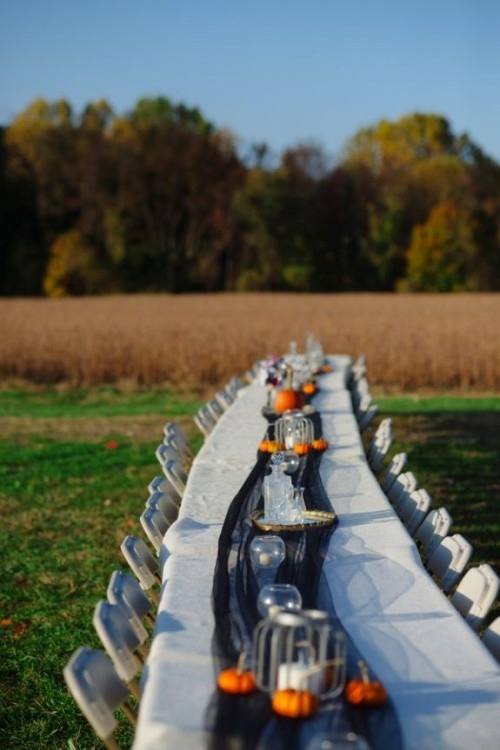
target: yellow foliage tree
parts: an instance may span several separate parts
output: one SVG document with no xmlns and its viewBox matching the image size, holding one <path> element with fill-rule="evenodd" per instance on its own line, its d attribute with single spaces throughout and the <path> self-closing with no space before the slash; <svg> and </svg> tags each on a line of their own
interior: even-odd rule
<svg viewBox="0 0 500 750">
<path fill-rule="evenodd" d="M 433 209 L 428 219 L 424 224 L 418 225 L 412 230 L 411 241 L 407 256 L 407 275 L 403 282 L 399 285 L 400 289 L 412 291 L 434 291 L 438 292 L 473 291 L 473 284 L 469 270 L 474 267 L 474 260 L 476 253 L 471 219 L 465 210 L 450 202 L 442 202 Z"/>
<path fill-rule="evenodd" d="M 46 295 L 50 297 L 62 297 L 74 295 L 95 294 L 108 290 L 107 275 L 98 262 L 94 248 L 87 243 L 78 230 L 74 229 L 59 236 L 52 245 L 50 249 L 50 256 L 43 282 L 43 288 Z"/>
</svg>

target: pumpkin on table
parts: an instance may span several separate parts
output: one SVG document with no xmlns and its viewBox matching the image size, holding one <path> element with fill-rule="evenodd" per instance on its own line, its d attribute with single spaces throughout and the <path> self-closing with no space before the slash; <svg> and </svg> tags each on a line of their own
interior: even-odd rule
<svg viewBox="0 0 500 750">
<path fill-rule="evenodd" d="M 307 690 L 299 690 L 291 688 L 286 688 L 275 691 L 272 697 L 272 709 L 279 715 L 291 718 L 307 718 L 315 715 L 318 711 L 320 703 L 319 697 L 312 692 Z"/>
<path fill-rule="evenodd" d="M 299 455 L 305 455 L 309 453 L 311 445 L 310 443 L 302 442 L 298 442 L 293 446 L 293 450 Z"/>
<path fill-rule="evenodd" d="M 329 442 L 325 439 L 321 437 L 314 440 L 313 439 L 312 445 L 313 449 L 317 451 L 325 451 L 329 446 Z"/>
<path fill-rule="evenodd" d="M 304 383 L 303 384 L 301 390 L 306 395 L 314 395 L 317 391 L 318 389 L 316 385 L 313 381 L 308 381 Z"/>
<path fill-rule="evenodd" d="M 237 666 L 228 668 L 221 671 L 218 676 L 217 683 L 220 690 L 227 693 L 244 695 L 254 692 L 257 688 L 253 672 L 244 669 L 245 654 L 241 653 L 239 658 Z"/>
<path fill-rule="evenodd" d="M 278 413 L 282 413 L 289 410 L 300 409 L 304 406 L 304 395 L 299 391 L 292 389 L 293 368 L 289 365 L 287 365 L 286 372 L 286 378 L 285 387 L 277 392 L 274 399 L 274 410 Z"/>
<path fill-rule="evenodd" d="M 361 660 L 358 664 L 361 675 L 361 679 L 353 679 L 348 682 L 345 689 L 346 699 L 351 705 L 373 707 L 380 706 L 386 703 L 388 699 L 387 693 L 385 687 L 378 681 L 374 680 L 370 680 L 367 667 Z"/>
</svg>

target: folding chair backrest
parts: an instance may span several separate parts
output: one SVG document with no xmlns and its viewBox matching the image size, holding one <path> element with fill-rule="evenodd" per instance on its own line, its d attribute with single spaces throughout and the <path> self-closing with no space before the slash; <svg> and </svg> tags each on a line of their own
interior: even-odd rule
<svg viewBox="0 0 500 750">
<path fill-rule="evenodd" d="M 155 549 L 159 553 L 165 535 L 169 527 L 169 523 L 159 508 L 158 503 L 150 500 L 140 516 L 140 521 L 141 525 Z"/>
<path fill-rule="evenodd" d="M 367 429 L 378 412 L 379 407 L 375 404 L 371 404 L 366 411 L 360 410 L 357 415 L 359 427 L 359 431 L 362 433 Z"/>
<path fill-rule="evenodd" d="M 165 518 L 170 526 L 177 519 L 179 511 L 179 505 L 174 494 L 170 492 L 164 492 L 157 490 L 150 494 L 145 504 L 146 506 L 150 505 L 158 508 Z"/>
<path fill-rule="evenodd" d="M 85 717 L 98 737 L 102 740 L 107 748 L 117 748 L 112 735 L 117 726 L 117 722 L 114 711 L 121 707 L 131 724 L 135 725 L 135 715 L 126 702 L 129 694 L 126 686 L 119 676 L 111 661 L 104 652 L 84 646 L 75 651 L 63 669 L 63 675 L 69 691 Z"/>
<path fill-rule="evenodd" d="M 381 487 L 386 494 L 389 491 L 397 476 L 401 473 L 407 462 L 407 453 L 403 452 L 394 454 L 381 482 Z"/>
<path fill-rule="evenodd" d="M 148 486 L 150 496 L 156 492 L 160 492 L 168 496 L 177 507 L 179 507 L 181 502 L 182 496 L 167 477 L 165 475 L 161 476 L 155 476 Z"/>
<path fill-rule="evenodd" d="M 224 412 L 224 410 L 217 399 L 213 398 L 207 402 L 207 406 L 214 420 L 217 421 Z"/>
<path fill-rule="evenodd" d="M 227 388 L 226 389 L 222 389 L 216 392 L 215 398 L 218 403 L 223 410 L 223 411 L 227 411 L 231 407 L 234 402 L 234 396 L 229 392 Z"/>
<path fill-rule="evenodd" d="M 440 543 L 448 534 L 452 526 L 453 521 L 451 516 L 445 507 L 431 510 L 420 525 L 415 533 L 415 540 L 423 545 L 423 555 L 425 559 L 429 558 Z"/>
<path fill-rule="evenodd" d="M 448 593 L 456 583 L 463 572 L 472 554 L 473 549 L 471 544 L 460 534 L 454 534 L 443 539 L 430 557 L 427 566 L 430 572 L 436 576 L 440 585 L 444 592 Z"/>
<path fill-rule="evenodd" d="M 109 581 L 107 589 L 107 598 L 112 603 L 120 606 L 127 611 L 131 625 L 136 631 L 138 638 L 141 638 L 143 625 L 142 621 L 146 618 L 151 615 L 152 606 L 151 601 L 142 588 L 136 578 L 126 572 L 119 570 L 114 570 Z"/>
<path fill-rule="evenodd" d="M 401 519 L 406 526 L 408 532 L 412 537 L 418 528 L 424 520 L 430 509 L 432 502 L 432 500 L 429 494 L 426 490 L 421 488 L 410 494 L 410 498 L 414 499 L 414 505 L 412 511 L 407 507 L 401 514 Z"/>
<path fill-rule="evenodd" d="M 162 464 L 162 468 L 165 475 L 180 495 L 182 497 L 184 492 L 188 476 L 187 474 L 179 462 L 173 459 L 170 459 Z"/>
<path fill-rule="evenodd" d="M 387 494 L 392 503 L 396 509 L 404 493 L 410 494 L 412 492 L 417 489 L 417 481 L 414 475 L 411 471 L 407 471 L 398 475 L 392 485 Z"/>
<path fill-rule="evenodd" d="M 163 432 L 165 438 L 173 442 L 174 445 L 182 455 L 192 458 L 192 452 L 187 438 L 182 428 L 178 423 L 172 422 L 168 422 L 164 425 Z"/>
<path fill-rule="evenodd" d="M 126 615 L 120 606 L 112 604 L 106 600 L 101 600 L 96 604 L 92 621 L 94 628 L 106 651 L 110 657 L 120 677 L 130 687 L 133 680 L 142 667 L 142 663 L 137 651 L 147 637 L 147 633 L 144 628 L 144 638 L 139 638 L 130 624 Z"/>
<path fill-rule="evenodd" d="M 139 537 L 132 535 L 127 535 L 124 539 L 121 545 L 121 550 L 134 575 L 136 576 L 142 588 L 150 593 L 151 598 L 157 603 L 159 598 L 153 588 L 154 584 L 161 584 L 161 579 L 159 569 L 159 562 L 154 557 L 144 541 Z"/>
<path fill-rule="evenodd" d="M 500 581 L 492 567 L 487 564 L 482 564 L 477 567 L 470 568 L 459 583 L 450 600 L 457 610 L 461 613 L 472 628 L 477 631 L 482 624 L 496 599 L 498 593 Z"/>
</svg>

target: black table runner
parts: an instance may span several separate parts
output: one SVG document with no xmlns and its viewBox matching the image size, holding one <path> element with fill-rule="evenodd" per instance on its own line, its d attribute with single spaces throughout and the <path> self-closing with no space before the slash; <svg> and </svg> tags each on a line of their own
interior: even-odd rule
<svg viewBox="0 0 500 750">
<path fill-rule="evenodd" d="M 372 750 L 401 750 L 402 744 L 400 731 L 392 703 L 376 708 L 351 707 L 342 696 L 322 701 L 319 713 L 314 717 L 304 720 L 281 718 L 272 712 L 269 695 L 260 691 L 244 696 L 229 695 L 215 689 L 206 714 L 210 750 L 304 750 L 313 736 L 352 731 L 364 737 Z M 263 507 L 262 482 L 268 470 L 269 454 L 259 452 L 254 467 L 230 505 L 221 531 L 212 593 L 215 624 L 213 643 L 215 675 L 222 669 L 236 665 L 241 651 L 250 656 L 253 630 L 261 618 L 256 605 L 259 590 L 266 581 L 258 580 L 250 562 L 249 548 L 254 537 L 263 533 L 254 527 L 250 519 L 251 513 Z M 304 609 L 317 609 L 316 596 L 322 573 L 323 560 L 338 522 L 332 525 L 299 532 L 279 532 L 286 546 L 286 556 L 275 576 L 276 582 L 295 584 L 301 593 Z M 319 475 L 321 453 L 312 451 L 300 458 L 299 469 L 292 477 L 293 485 L 305 487 L 304 497 L 308 510 L 333 511 Z M 346 632 L 347 654 L 347 680 L 359 676 L 357 664 L 361 657 Z M 330 601 L 327 609 L 334 629 L 343 629 L 335 613 L 334 602 Z M 315 436 L 321 435 L 321 419 L 316 413 L 313 419 Z"/>
</svg>

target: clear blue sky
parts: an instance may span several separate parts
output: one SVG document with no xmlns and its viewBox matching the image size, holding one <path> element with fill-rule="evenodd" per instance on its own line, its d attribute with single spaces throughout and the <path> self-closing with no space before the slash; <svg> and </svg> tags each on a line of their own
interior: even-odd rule
<svg viewBox="0 0 500 750">
<path fill-rule="evenodd" d="M 362 127 L 416 111 L 440 113 L 449 119 L 455 134 L 466 132 L 491 156 L 500 162 L 500 0 L 0 0 L 0 123 L 6 124 L 36 98 L 67 98 L 78 113 L 89 102 L 105 97 L 119 115 L 131 109 L 140 97 L 161 95 L 200 109 L 215 125 L 227 127 L 240 138 L 242 147 L 265 140 L 276 154 L 301 142 L 318 142 L 332 158 L 338 157 L 346 140 Z"/>
</svg>

